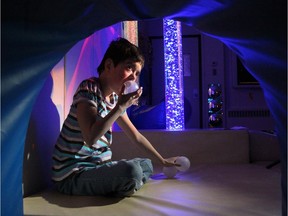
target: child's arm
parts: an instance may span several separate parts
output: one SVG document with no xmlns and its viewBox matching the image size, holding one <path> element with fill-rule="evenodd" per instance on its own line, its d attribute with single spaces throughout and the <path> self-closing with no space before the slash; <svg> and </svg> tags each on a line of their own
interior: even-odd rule
<svg viewBox="0 0 288 216">
<path fill-rule="evenodd" d="M 164 159 L 160 154 L 146 138 L 138 131 L 130 120 L 126 112 L 124 114 L 120 116 L 117 120 L 117 123 L 132 142 L 136 144 L 142 149 L 143 149 L 147 152 L 162 165 L 165 166 L 175 166 L 175 161 L 177 157 L 170 158 L 168 159 Z"/>
<path fill-rule="evenodd" d="M 85 102 L 81 102 L 77 104 L 77 116 L 79 124 L 82 134 L 84 140 L 86 144 L 90 147 L 98 140 L 109 130 L 112 125 L 122 114 L 125 110 L 138 100 L 142 93 L 142 88 L 134 92 L 124 95 L 119 96 L 118 102 L 116 106 L 103 118 L 98 115 L 97 107 L 89 103 Z M 124 90 L 125 86 L 123 86 L 122 93 Z"/>
</svg>

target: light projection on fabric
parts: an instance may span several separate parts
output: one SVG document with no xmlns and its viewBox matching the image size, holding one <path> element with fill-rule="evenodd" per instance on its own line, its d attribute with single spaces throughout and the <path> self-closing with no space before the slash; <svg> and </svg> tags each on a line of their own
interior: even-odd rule
<svg viewBox="0 0 288 216">
<path fill-rule="evenodd" d="M 179 21 L 175 21 L 170 19 L 164 19 L 163 22 L 164 51 L 165 82 L 165 94 L 166 116 L 166 130 L 185 130 L 184 120 L 184 116 L 183 77 L 182 52 L 182 45 L 181 24 Z"/>
<path fill-rule="evenodd" d="M 122 34 L 123 37 L 128 40 L 135 45 L 138 46 L 138 21 L 125 21 L 123 22 L 122 23 L 123 26 L 122 31 L 123 31 Z"/>
<path fill-rule="evenodd" d="M 73 96 L 77 88 L 81 81 L 90 77 L 94 76 L 98 76 L 96 69 L 100 63 L 105 52 L 111 41 L 121 36 L 121 24 L 120 22 L 113 25 L 100 30 L 95 32 L 95 33 L 79 42 L 73 47 L 69 51 L 65 56 L 65 86 L 66 90 L 64 106 L 65 106 L 64 116 L 65 118 L 68 114 L 73 100 Z"/>
<path fill-rule="evenodd" d="M 122 24 L 122 37 L 128 40 L 129 41 L 133 44 L 137 46 L 138 46 L 138 21 L 123 21 Z M 139 80 L 137 80 L 138 85 L 139 84 Z"/>
</svg>

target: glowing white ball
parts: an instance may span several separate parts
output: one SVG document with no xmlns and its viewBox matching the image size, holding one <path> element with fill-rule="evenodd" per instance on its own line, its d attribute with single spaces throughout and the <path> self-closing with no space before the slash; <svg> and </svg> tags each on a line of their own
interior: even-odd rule
<svg viewBox="0 0 288 216">
<path fill-rule="evenodd" d="M 138 84 L 134 81 L 128 81 L 124 83 L 125 87 L 124 94 L 128 94 L 129 93 L 134 92 L 139 89 L 139 88 Z"/>
<path fill-rule="evenodd" d="M 190 166 L 190 162 L 188 158 L 183 156 L 180 156 L 179 158 L 178 156 L 175 162 L 175 163 L 180 165 L 181 166 L 176 166 L 176 167 L 178 170 L 183 172 L 188 170 Z"/>
<path fill-rule="evenodd" d="M 163 167 L 163 171 L 164 175 L 168 178 L 172 178 L 177 174 L 177 170 L 175 166 L 171 166 L 173 167 Z"/>
</svg>

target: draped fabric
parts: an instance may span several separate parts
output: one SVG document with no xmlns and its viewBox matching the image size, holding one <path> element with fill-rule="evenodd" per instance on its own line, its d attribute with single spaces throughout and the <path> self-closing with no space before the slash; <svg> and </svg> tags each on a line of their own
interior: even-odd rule
<svg viewBox="0 0 288 216">
<path fill-rule="evenodd" d="M 97 30 L 125 20 L 138 20 L 169 17 L 192 25 L 202 32 L 220 40 L 234 51 L 243 61 L 247 68 L 260 83 L 265 95 L 267 103 L 275 120 L 281 146 L 283 179 L 283 203 L 286 203 L 287 145 L 287 61 L 286 51 L 287 45 L 287 21 L 286 16 L 287 2 L 283 0 L 225 0 L 221 1 L 215 0 L 180 0 L 174 1 L 158 0 L 80 0 L 73 1 L 63 0 L 3 0 L 2 4 L 1 31 L 2 52 L 1 59 L 2 64 L 1 73 L 1 199 L 2 215 L 22 215 L 23 210 L 21 186 L 22 178 L 22 165 L 25 137 L 31 111 L 37 96 L 46 78 L 53 67 L 76 42 L 90 35 Z M 283 204 L 283 209 L 287 208 Z"/>
</svg>

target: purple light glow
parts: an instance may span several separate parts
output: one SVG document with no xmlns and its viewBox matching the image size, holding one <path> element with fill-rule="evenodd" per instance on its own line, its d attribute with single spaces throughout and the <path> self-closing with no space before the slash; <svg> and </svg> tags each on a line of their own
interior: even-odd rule
<svg viewBox="0 0 288 216">
<path fill-rule="evenodd" d="M 163 22 L 164 48 L 164 54 L 165 76 L 165 88 L 166 120 L 166 130 L 184 130 L 185 128 L 184 116 L 183 77 L 182 52 L 182 46 L 181 23 L 170 19 L 164 19 Z"/>
</svg>

